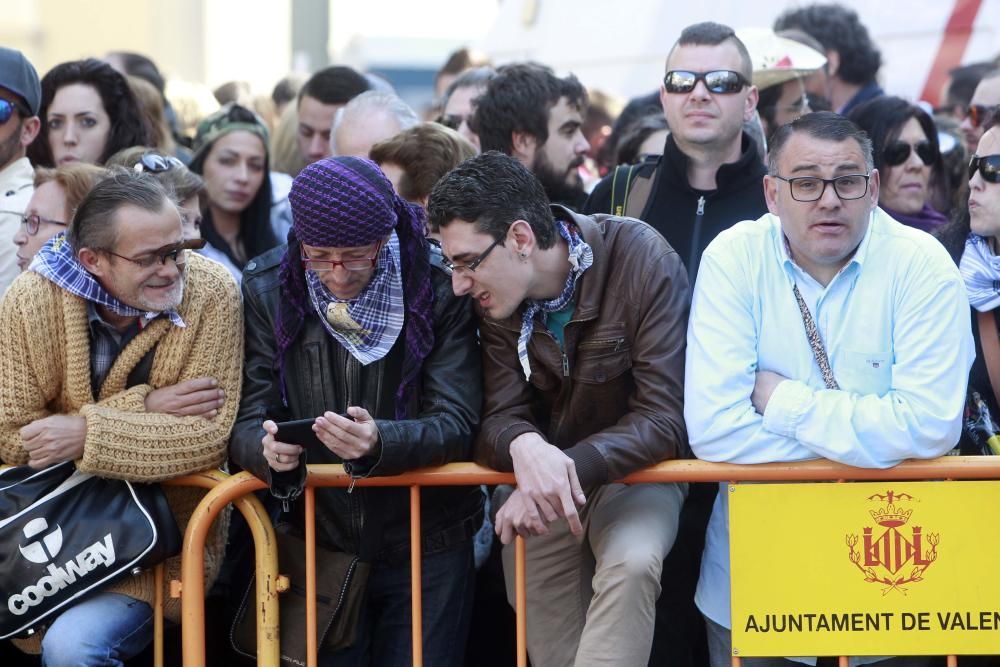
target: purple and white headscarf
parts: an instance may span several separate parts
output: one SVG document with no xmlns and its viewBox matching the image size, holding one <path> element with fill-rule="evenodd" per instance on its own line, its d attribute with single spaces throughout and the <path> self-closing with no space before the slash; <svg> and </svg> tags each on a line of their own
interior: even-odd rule
<svg viewBox="0 0 1000 667">
<path fill-rule="evenodd" d="M 394 192 L 390 182 L 374 162 L 358 157 L 331 157 L 310 164 L 294 179 L 289 196 L 293 220 L 286 252 L 279 271 L 281 297 L 275 331 L 277 342 L 276 362 L 283 397 L 287 396 L 284 384 L 284 356 L 301 330 L 305 316 L 316 314 L 306 273 L 301 264 L 301 244 L 323 247 L 351 248 L 371 245 L 395 232 L 399 246 L 399 270 L 404 304 L 391 304 L 403 308 L 404 320 L 402 333 L 405 347 L 401 382 L 396 393 L 396 419 L 404 419 L 409 398 L 417 384 L 423 363 L 433 347 L 433 295 L 430 276 L 430 268 L 422 209 L 405 201 Z"/>
</svg>

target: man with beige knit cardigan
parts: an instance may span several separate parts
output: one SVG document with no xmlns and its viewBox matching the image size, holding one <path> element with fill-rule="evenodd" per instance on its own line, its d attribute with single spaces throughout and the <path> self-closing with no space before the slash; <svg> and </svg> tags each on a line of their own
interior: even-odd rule
<svg viewBox="0 0 1000 667">
<path fill-rule="evenodd" d="M 121 171 L 98 183 L 82 202 L 66 235 L 57 235 L 38 252 L 29 269 L 15 280 L 0 305 L 0 457 L 3 463 L 41 468 L 72 459 L 80 471 L 110 478 L 152 483 L 216 467 L 225 460 L 229 435 L 239 403 L 243 342 L 241 306 L 235 282 L 224 267 L 190 252 L 202 242 L 183 240 L 179 211 L 157 180 L 148 174 Z M 118 581 L 66 610 L 52 622 L 40 644 L 44 665 L 119 665 L 141 651 L 152 639 L 153 574 L 145 572 Z M 164 487 L 170 504 L 182 531 L 203 493 L 187 487 Z M 214 579 L 222 558 L 225 532 L 221 525 L 211 534 L 205 554 L 207 576 Z M 178 576 L 180 557 L 168 560 L 166 582 Z M 177 602 L 165 594 L 167 618 L 178 618 Z M 23 650 L 38 650 L 37 642 Z"/>
</svg>

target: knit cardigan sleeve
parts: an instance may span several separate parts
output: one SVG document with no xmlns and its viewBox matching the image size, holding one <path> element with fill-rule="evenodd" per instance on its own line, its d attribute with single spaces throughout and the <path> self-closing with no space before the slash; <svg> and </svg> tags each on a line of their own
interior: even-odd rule
<svg viewBox="0 0 1000 667">
<path fill-rule="evenodd" d="M 19 429 L 36 420 L 60 411 L 49 408 L 57 399 L 61 383 L 59 360 L 64 342 L 57 336 L 61 319 L 54 300 L 47 300 L 34 286 L 42 280 L 31 275 L 21 275 L 14 281 L 0 303 L 0 406 L 0 459 L 7 465 L 25 465 L 29 459 L 27 451 L 23 447 Z"/>
<path fill-rule="evenodd" d="M 81 470 L 108 477 L 142 481 L 155 481 L 217 467 L 225 460 L 226 448 L 240 398 L 243 339 L 242 311 L 236 284 L 225 269 L 202 258 L 192 258 L 182 308 L 187 327 L 180 329 L 164 321 L 152 323 L 139 337 L 160 333 L 149 383 L 125 389 L 126 367 L 119 375 L 118 385 L 96 402 L 90 392 L 84 306 L 66 298 L 62 291 L 38 275 L 27 272 L 16 279 L 0 302 L 0 441 L 0 461 L 20 466 L 29 462 L 19 430 L 31 422 L 53 414 L 82 415 L 88 420 L 84 454 L 77 464 Z M 203 376 L 215 377 L 225 393 L 225 403 L 216 418 L 182 417 L 145 412 L 144 399 L 152 389 Z"/>
<path fill-rule="evenodd" d="M 156 388 L 200 377 L 214 377 L 225 394 L 224 404 L 215 418 L 180 417 L 137 409 L 149 388 L 141 386 L 107 397 L 100 402 L 83 406 L 80 412 L 87 420 L 87 432 L 83 457 L 77 463 L 79 470 L 107 477 L 146 482 L 158 481 L 220 466 L 225 461 L 228 441 L 240 401 L 244 337 L 241 303 L 234 280 L 221 266 L 203 260 L 198 263 L 203 280 L 191 280 L 186 288 L 193 292 L 184 330 L 173 329 L 159 342 L 149 384 Z"/>
</svg>

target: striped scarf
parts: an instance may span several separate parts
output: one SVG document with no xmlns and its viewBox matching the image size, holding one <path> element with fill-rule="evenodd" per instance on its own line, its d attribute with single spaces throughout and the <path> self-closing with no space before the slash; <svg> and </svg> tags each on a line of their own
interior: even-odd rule
<svg viewBox="0 0 1000 667">
<path fill-rule="evenodd" d="M 528 354 L 527 345 L 533 331 L 535 315 L 541 313 L 542 324 L 546 324 L 547 313 L 563 310 L 574 298 L 576 284 L 579 278 L 593 263 L 593 251 L 576 229 L 571 227 L 564 222 L 556 220 L 556 226 L 559 234 L 568 243 L 568 257 L 571 267 L 562 291 L 558 296 L 550 300 L 528 300 L 523 314 L 521 330 L 517 345 L 518 356 L 526 380 L 530 379 L 531 372 Z"/>
<path fill-rule="evenodd" d="M 980 312 L 987 312 L 1000 306 L 1000 257 L 993 254 L 985 238 L 974 234 L 970 234 L 960 261 L 960 271 L 964 281 L 970 305 Z"/>
<path fill-rule="evenodd" d="M 65 233 L 60 233 L 48 241 L 38 252 L 30 264 L 29 269 L 38 273 L 61 288 L 83 299 L 102 306 L 123 317 L 140 317 L 142 327 L 160 315 L 165 314 L 175 326 L 184 327 L 185 323 L 176 309 L 165 313 L 145 311 L 124 304 L 108 292 L 81 264 L 66 239 Z"/>
<path fill-rule="evenodd" d="M 306 279 L 311 303 L 320 320 L 330 335 L 346 349 L 363 365 L 367 365 L 386 356 L 397 340 L 404 324 L 404 297 L 400 270 L 399 239 L 393 231 L 390 238 L 380 252 L 375 271 L 369 283 L 357 297 L 346 301 L 336 298 L 323 284 L 321 279 L 313 270 L 306 271 Z"/>
</svg>

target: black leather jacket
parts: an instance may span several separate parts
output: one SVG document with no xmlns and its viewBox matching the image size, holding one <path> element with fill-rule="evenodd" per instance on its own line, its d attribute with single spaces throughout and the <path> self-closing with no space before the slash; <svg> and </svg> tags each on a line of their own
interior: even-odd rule
<svg viewBox="0 0 1000 667">
<path fill-rule="evenodd" d="M 278 474 L 268 466 L 262 455 L 263 421 L 313 418 L 328 410 L 343 413 L 349 405 L 360 405 L 375 417 L 380 434 L 379 454 L 346 463 L 354 477 L 393 475 L 421 467 L 471 459 L 472 440 L 479 423 L 482 399 L 481 364 L 474 316 L 469 298 L 456 298 L 436 252 L 431 254 L 434 297 L 434 347 L 424 362 L 421 381 L 407 412 L 416 418 L 394 421 L 395 395 L 399 382 L 404 351 L 403 334 L 385 358 L 363 367 L 326 330 L 311 310 L 285 360 L 287 406 L 282 403 L 274 363 L 276 344 L 274 326 L 279 298 L 278 269 L 286 247 L 280 246 L 247 263 L 242 284 L 246 329 L 246 355 L 243 396 L 231 440 L 231 459 L 269 484 L 274 497 L 295 502 L 302 490 L 306 468 Z M 366 511 L 374 502 L 383 510 L 373 523 L 383 526 L 379 560 L 398 561 L 409 557 L 409 497 L 407 488 L 355 488 L 349 493 L 346 489 L 330 488 L 317 490 L 317 538 L 335 549 L 359 553 L 361 527 L 367 522 Z M 482 494 L 479 487 L 425 487 L 422 492 L 423 553 L 432 553 L 471 537 L 482 522 Z M 340 463 L 340 459 L 324 447 L 305 451 L 309 463 Z M 302 526 L 302 503 L 292 502 L 291 522 Z"/>
</svg>

